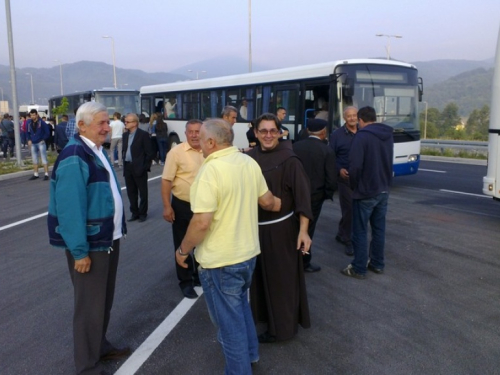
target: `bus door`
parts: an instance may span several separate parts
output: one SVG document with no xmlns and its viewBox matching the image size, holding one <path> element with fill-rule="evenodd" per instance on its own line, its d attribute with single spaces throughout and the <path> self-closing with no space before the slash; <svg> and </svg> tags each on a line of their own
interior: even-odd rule
<svg viewBox="0 0 500 375">
<path fill-rule="evenodd" d="M 330 89 L 331 85 L 327 82 L 322 81 L 320 82 L 307 82 L 304 86 L 304 95 L 303 102 L 304 107 L 303 113 L 304 113 L 302 121 L 307 129 L 307 120 L 313 118 L 319 118 L 331 123 L 329 111 L 331 94 Z"/>
<path fill-rule="evenodd" d="M 282 123 L 288 129 L 289 133 L 288 139 L 294 140 L 296 135 L 299 132 L 302 125 L 302 120 L 300 114 L 299 98 L 300 96 L 300 88 L 299 84 L 292 84 L 288 85 L 274 86 L 274 114 L 279 107 L 285 108 L 287 112 L 287 115 Z"/>
<path fill-rule="evenodd" d="M 145 115 L 148 119 L 150 117 L 151 113 L 151 98 L 149 97 L 141 96 L 141 113 Z"/>
</svg>

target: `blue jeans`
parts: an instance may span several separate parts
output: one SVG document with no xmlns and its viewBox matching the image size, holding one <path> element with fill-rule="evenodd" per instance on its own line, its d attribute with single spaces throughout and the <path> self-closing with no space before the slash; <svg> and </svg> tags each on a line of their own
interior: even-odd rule
<svg viewBox="0 0 500 375">
<path fill-rule="evenodd" d="M 47 156 L 46 145 L 45 141 L 39 141 L 41 142 L 35 144 L 33 143 L 32 142 L 31 149 L 33 163 L 35 166 L 38 165 L 38 156 L 40 153 L 41 161 L 42 159 L 42 164 L 45 165 L 47 164 Z"/>
<path fill-rule="evenodd" d="M 352 265 L 356 273 L 365 275 L 367 271 L 368 256 L 369 254 L 370 262 L 375 268 L 384 269 L 384 257 L 385 235 L 386 217 L 388 198 L 388 193 L 381 193 L 375 197 L 367 199 L 353 199 L 353 216 L 352 241 L 354 252 L 354 258 Z M 368 227 L 368 221 L 370 224 L 372 232 L 372 236 L 368 255 L 368 245 L 367 241 Z"/>
<path fill-rule="evenodd" d="M 4 158 L 8 158 L 7 157 L 9 151 L 10 153 L 11 158 L 13 156 L 14 148 L 14 139 L 11 138 L 6 135 L 3 137 L 2 144 L 2 149 Z"/>
<path fill-rule="evenodd" d="M 200 266 L 198 271 L 211 320 L 218 330 L 217 338 L 221 345 L 226 362 L 225 369 L 225 374 L 243 375 L 252 374 L 251 363 L 259 360 L 258 349 L 258 342 L 256 330 L 248 300 L 248 292 L 256 262 L 256 256 L 248 261 L 215 269 L 205 269 Z"/>
<path fill-rule="evenodd" d="M 165 162 L 167 151 L 168 153 L 168 139 L 166 138 L 162 138 L 158 137 L 156 138 L 157 140 L 158 148 L 159 152 L 160 162 L 163 163 Z"/>
</svg>

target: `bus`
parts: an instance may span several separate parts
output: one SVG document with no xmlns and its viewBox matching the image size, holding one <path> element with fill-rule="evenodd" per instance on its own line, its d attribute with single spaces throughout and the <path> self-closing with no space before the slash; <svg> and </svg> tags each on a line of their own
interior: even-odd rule
<svg viewBox="0 0 500 375">
<path fill-rule="evenodd" d="M 52 113 L 53 108 L 60 106 L 64 97 L 68 99 L 69 105 L 67 114 L 71 117 L 74 116 L 74 110 L 84 103 L 91 101 L 95 101 L 106 106 L 110 118 L 113 118 L 113 113 L 118 112 L 122 114 L 133 113 L 139 113 L 139 90 L 104 88 L 102 89 L 98 89 L 72 93 L 53 97 L 49 99 L 49 113 Z"/>
<path fill-rule="evenodd" d="M 19 111 L 20 115 L 29 116 L 29 112 L 33 109 L 37 110 L 38 113 L 40 117 L 47 117 L 48 113 L 49 113 L 47 105 L 29 104 L 31 105 L 23 105 L 19 106 Z"/>
<path fill-rule="evenodd" d="M 495 67 L 492 85 L 492 93 L 490 111 L 490 117 L 488 141 L 488 153 L 487 174 L 483 179 L 483 194 L 493 197 L 496 200 L 500 200 L 500 109 L 498 103 L 500 103 L 500 29 L 499 31 L 496 52 L 495 63 Z"/>
<path fill-rule="evenodd" d="M 343 125 L 343 109 L 353 105 L 357 107 L 371 106 L 376 109 L 378 121 L 391 126 L 394 130 L 394 175 L 407 175 L 416 173 L 420 162 L 420 129 L 418 115 L 418 102 L 422 100 L 423 83 L 415 66 L 409 64 L 392 60 L 370 59 L 353 59 L 289 68 L 222 77 L 147 86 L 141 87 L 141 111 L 149 115 L 154 112 L 163 114 L 171 131 L 169 141 L 171 145 L 185 140 L 184 127 L 187 120 L 194 118 L 202 119 L 219 117 L 224 106 L 231 105 L 238 109 L 238 121 L 233 127 L 235 135 L 234 145 L 240 148 L 249 147 L 246 135 L 250 121 L 265 112 L 275 113 L 277 108 L 284 107 L 288 113 L 282 124 L 288 128 L 290 140 L 297 140 L 301 130 L 307 127 L 307 121 L 312 118 L 320 111 L 327 112 L 330 132 Z"/>
</svg>

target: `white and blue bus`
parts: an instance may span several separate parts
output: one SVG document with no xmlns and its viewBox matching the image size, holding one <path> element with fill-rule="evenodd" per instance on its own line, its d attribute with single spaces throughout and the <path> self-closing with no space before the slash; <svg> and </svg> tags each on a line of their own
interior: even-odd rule
<svg viewBox="0 0 500 375">
<path fill-rule="evenodd" d="M 139 103 L 140 103 L 138 90 L 106 88 L 98 89 L 72 93 L 53 97 L 49 99 L 49 114 L 51 114 L 54 108 L 60 106 L 64 97 L 68 99 L 69 105 L 67 114 L 71 117 L 74 116 L 74 110 L 86 102 L 93 101 L 103 104 L 107 108 L 110 118 L 112 118 L 114 112 L 118 112 L 122 114 L 133 113 L 140 113 Z"/>
<path fill-rule="evenodd" d="M 488 140 L 488 159 L 487 174 L 483 179 L 483 193 L 497 200 L 500 200 L 500 105 L 499 107 L 500 99 L 500 29 L 499 32 L 496 52 L 495 67 L 492 85 L 492 94 L 490 112 L 489 137 Z"/>
<path fill-rule="evenodd" d="M 274 113 L 278 107 L 285 107 L 287 115 L 283 123 L 288 129 L 292 140 L 296 139 L 301 129 L 306 128 L 308 119 L 314 117 L 317 112 L 327 109 L 330 131 L 341 126 L 343 122 L 342 113 L 345 108 L 352 105 L 357 107 L 372 106 L 377 110 L 378 121 L 391 126 L 394 130 L 394 174 L 399 176 L 417 173 L 420 159 L 420 129 L 418 115 L 418 103 L 421 99 L 423 88 L 416 67 L 410 64 L 391 60 L 365 59 L 354 59 L 289 68 L 207 79 L 187 81 L 140 87 L 142 113 L 149 115 L 154 112 L 162 113 L 167 122 L 170 132 L 170 144 L 185 140 L 184 127 L 187 120 L 194 118 L 204 119 L 214 117 L 219 117 L 224 106 L 231 105 L 238 109 L 238 121 L 234 126 L 235 138 L 234 145 L 240 148 L 249 147 L 246 135 L 249 121 L 266 112 Z"/>
</svg>

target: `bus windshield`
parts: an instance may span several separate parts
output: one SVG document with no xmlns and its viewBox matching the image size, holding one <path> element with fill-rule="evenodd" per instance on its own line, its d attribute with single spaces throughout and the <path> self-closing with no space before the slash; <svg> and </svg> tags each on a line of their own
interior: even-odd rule
<svg viewBox="0 0 500 375">
<path fill-rule="evenodd" d="M 139 101 L 139 96 L 135 93 L 106 92 L 95 92 L 95 101 L 101 103 L 107 107 L 108 113 L 112 118 L 114 112 L 118 112 L 122 114 L 133 113 L 140 114 Z"/>
<path fill-rule="evenodd" d="M 377 121 L 393 127 L 396 132 L 419 131 L 418 112 L 416 97 L 418 99 L 417 70 L 395 66 L 381 66 L 364 64 L 349 66 L 339 66 L 337 72 L 343 74 L 338 82 L 337 89 L 342 100 L 339 104 L 340 114 L 346 106 L 352 105 L 358 108 L 369 106 L 375 108 L 377 115 Z"/>
</svg>

